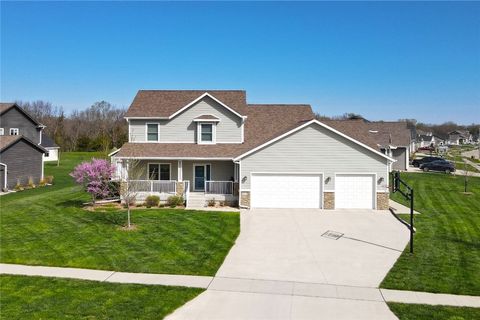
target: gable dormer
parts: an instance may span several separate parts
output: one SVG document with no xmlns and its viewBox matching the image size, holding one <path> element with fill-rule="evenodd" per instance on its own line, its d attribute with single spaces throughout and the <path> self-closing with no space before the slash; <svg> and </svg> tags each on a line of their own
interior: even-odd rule
<svg viewBox="0 0 480 320">
<path fill-rule="evenodd" d="M 245 118 L 246 100 L 245 91 L 181 91 L 148 90 L 150 91 L 139 91 L 126 114 L 126 118 L 129 123 L 129 142 L 166 143 L 193 143 L 202 144 L 243 143 Z"/>
</svg>

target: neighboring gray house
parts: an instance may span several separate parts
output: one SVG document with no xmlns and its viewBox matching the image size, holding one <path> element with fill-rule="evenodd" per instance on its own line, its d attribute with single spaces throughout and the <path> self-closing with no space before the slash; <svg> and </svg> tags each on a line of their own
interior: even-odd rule
<svg viewBox="0 0 480 320">
<path fill-rule="evenodd" d="M 125 179 L 128 174 L 126 162 L 131 159 L 139 160 L 143 175 L 130 183 L 136 183 L 143 196 L 154 193 L 164 199 L 172 194 L 183 194 L 187 199 L 187 206 L 204 205 L 208 199 L 231 202 L 238 201 L 241 207 L 252 208 L 365 208 L 388 209 L 389 183 L 389 166 L 395 160 L 379 151 L 374 143 L 365 143 L 314 119 L 314 115 L 309 105 L 291 105 L 247 104 L 245 91 L 231 90 L 139 90 L 125 116 L 129 126 L 129 141 L 112 154 L 112 162 L 116 164 L 118 179 Z"/>
<path fill-rule="evenodd" d="M 41 146 L 42 138 L 42 133 L 44 126 L 34 119 L 26 112 L 15 103 L 0 103 L 0 150 L 1 189 L 8 188 L 12 189 L 16 185 L 17 181 L 24 185 L 28 182 L 29 177 L 33 178 L 35 185 L 43 178 L 43 155 L 47 153 L 47 150 Z"/>
<path fill-rule="evenodd" d="M 38 184 L 41 179 L 43 179 L 43 156 L 47 151 L 39 145 L 20 135 L 15 135 L 5 136 L 0 136 L 0 190 L 9 189 L 13 189 L 18 182 L 22 185 L 26 185 L 31 177 L 34 183 Z"/>
</svg>

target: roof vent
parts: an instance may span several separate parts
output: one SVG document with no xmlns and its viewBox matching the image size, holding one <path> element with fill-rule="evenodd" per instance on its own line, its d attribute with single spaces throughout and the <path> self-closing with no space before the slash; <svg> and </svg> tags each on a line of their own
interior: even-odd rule
<svg viewBox="0 0 480 320">
<path fill-rule="evenodd" d="M 378 133 L 378 130 L 369 130 L 369 133 Z"/>
</svg>

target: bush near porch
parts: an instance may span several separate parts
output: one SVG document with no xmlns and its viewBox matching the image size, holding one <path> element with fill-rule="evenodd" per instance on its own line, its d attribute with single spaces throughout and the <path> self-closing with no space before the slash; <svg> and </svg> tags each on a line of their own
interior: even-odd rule
<svg viewBox="0 0 480 320">
<path fill-rule="evenodd" d="M 239 214 L 235 212 L 206 212 L 172 209 L 137 209 L 132 214 L 132 222 L 137 225 L 138 230 L 130 232 L 119 231 L 120 227 L 126 223 L 127 216 L 125 210 L 115 209 L 101 212 L 83 210 L 82 205 L 90 200 L 90 196 L 79 187 L 68 174 L 76 164 L 94 157 L 101 158 L 99 153 L 63 153 L 59 168 L 55 163 L 47 163 L 45 169 L 46 175 L 55 175 L 55 184 L 49 188 L 33 189 L 1 196 L 1 213 L 0 240 L 2 244 L 0 255 L 0 262 L 6 263 L 103 269 L 119 271 L 161 273 L 203 275 L 214 275 L 239 234 Z"/>
<path fill-rule="evenodd" d="M 417 231 L 414 239 L 415 253 L 410 255 L 407 247 L 383 281 L 380 287 L 396 289 L 470 295 L 480 295 L 480 177 L 469 177 L 469 190 L 474 194 L 468 195 L 463 194 L 464 177 L 433 173 L 401 173 L 402 178 L 415 189 L 415 210 L 422 213 L 415 216 L 415 226 Z M 407 205 L 399 193 L 391 194 L 392 199 Z M 407 222 L 409 216 L 402 216 Z"/>
</svg>

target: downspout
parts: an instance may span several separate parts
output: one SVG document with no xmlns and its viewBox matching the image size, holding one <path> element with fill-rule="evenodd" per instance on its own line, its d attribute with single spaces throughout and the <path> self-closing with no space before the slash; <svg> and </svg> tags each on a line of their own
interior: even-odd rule
<svg viewBox="0 0 480 320">
<path fill-rule="evenodd" d="M 7 188 L 8 190 L 7 185 L 7 165 L 3 163 L 0 163 L 1 166 L 4 166 L 5 169 L 4 174 L 4 188 Z"/>
</svg>

